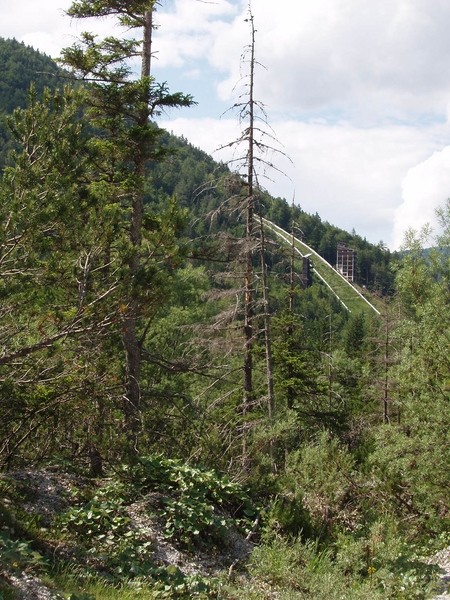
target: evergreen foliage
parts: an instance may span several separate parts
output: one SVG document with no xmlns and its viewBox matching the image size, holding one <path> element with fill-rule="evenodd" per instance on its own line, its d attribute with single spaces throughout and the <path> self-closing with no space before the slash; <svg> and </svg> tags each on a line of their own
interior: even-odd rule
<svg viewBox="0 0 450 600">
<path fill-rule="evenodd" d="M 52 89 L 62 83 L 58 76 L 61 72 L 55 63 L 51 58 L 36 51 L 32 48 L 13 39 L 0 38 L 0 172 L 7 162 L 9 152 L 15 147 L 9 132 L 5 118 L 17 108 L 25 108 L 27 102 L 30 85 L 33 84 L 38 96 L 42 94 L 44 88 L 48 87 Z"/>
<path fill-rule="evenodd" d="M 17 88 L 17 94 L 0 94 L 0 112 L 6 116 L 16 145 L 0 182 L 0 466 L 7 473 L 0 481 L 0 566 L 47 575 L 72 597 L 125 598 L 337 598 L 425 598 L 431 589 L 433 573 L 424 556 L 448 542 L 449 437 L 450 203 L 441 210 L 443 234 L 430 245 L 426 232 L 408 234 L 403 254 L 393 257 L 381 244 L 374 246 L 258 189 L 259 211 L 308 243 L 332 263 L 338 240 L 357 250 L 357 282 L 385 299 L 381 317 L 347 312 L 323 285 L 302 289 L 290 251 L 252 231 L 252 240 L 264 250 L 258 259 L 245 247 L 245 221 L 238 215 L 249 193 L 241 178 L 184 140 L 173 137 L 154 124 L 160 108 L 190 105 L 191 96 L 171 93 L 148 73 L 138 80 L 132 79 L 126 58 L 141 48 L 137 41 L 111 39 L 101 41 L 86 33 L 83 42 L 66 51 L 65 58 L 86 85 L 57 89 L 43 76 L 30 87 L 31 72 L 52 71 L 44 58 L 14 41 L 0 42 L 7 74 L 1 83 Z M 166 542 L 192 552 L 216 552 L 231 530 L 251 538 L 255 550 L 246 563 L 232 563 L 218 580 L 210 580 L 156 564 L 151 540 L 131 526 L 129 507 L 145 506 L 162 525 Z M 25 510 L 27 494 L 8 472 L 45 466 L 92 476 L 50 528 Z M 243 415 L 241 294 L 243 272 L 250 262 L 252 270 L 252 392 Z M 126 27 L 147 25 L 154 2 L 75 1 L 72 16 L 115 14 Z M 270 315 L 276 412 L 267 412 L 265 315 Z M 77 566 L 64 578 L 59 542 L 74 544 Z M 13 594 L 8 583 L 0 578 L 0 595 Z M 242 464 L 242 440 L 246 451 L 245 469 Z M 2 157 L 10 147 L 3 137 Z"/>
<path fill-rule="evenodd" d="M 41 94 L 46 87 L 55 87 L 55 80 L 60 72 L 54 61 L 49 57 L 14 39 L 6 39 L 0 38 L 0 102 L 1 112 L 11 114 L 15 108 L 26 108 L 30 84 L 34 83 L 38 94 Z"/>
</svg>

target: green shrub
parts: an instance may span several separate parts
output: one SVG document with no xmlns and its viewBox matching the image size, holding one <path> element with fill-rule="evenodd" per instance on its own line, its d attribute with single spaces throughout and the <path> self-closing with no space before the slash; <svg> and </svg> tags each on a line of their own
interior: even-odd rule
<svg viewBox="0 0 450 600">
<path fill-rule="evenodd" d="M 344 575 L 357 581 L 362 586 L 369 583 L 376 590 L 387 598 L 401 598 L 405 600 L 416 598 L 425 598 L 433 578 L 435 567 L 429 565 L 419 558 L 418 554 L 413 545 L 399 535 L 397 523 L 388 519 L 373 523 L 365 535 L 342 535 L 337 539 L 335 564 Z"/>
<path fill-rule="evenodd" d="M 339 441 L 327 432 L 323 432 L 313 441 L 288 457 L 283 484 L 284 488 L 293 500 L 302 507 L 296 511 L 303 514 L 303 522 L 311 534 L 322 538 L 332 538 L 340 529 L 351 530 L 357 526 L 359 519 L 359 511 L 356 484 L 359 478 L 357 473 L 352 455 Z"/>
<path fill-rule="evenodd" d="M 156 490 L 162 494 L 161 507 L 158 514 L 164 523 L 164 535 L 169 539 L 177 541 L 187 547 L 196 545 L 200 539 L 214 543 L 223 542 L 226 530 L 233 526 L 245 533 L 251 525 L 251 519 L 255 517 L 255 509 L 249 497 L 240 485 L 213 471 L 191 466 L 179 460 L 169 459 L 156 455 L 140 459 L 138 464 L 129 475 L 135 484 L 139 485 L 143 492 Z"/>
<path fill-rule="evenodd" d="M 120 493 L 122 488 L 114 484 L 101 489 L 86 503 L 78 507 L 73 507 L 60 516 L 57 522 L 59 530 L 70 535 L 76 535 L 78 539 L 91 541 L 95 539 L 100 542 L 112 545 L 122 536 L 127 534 L 129 528 L 130 520 L 125 511 L 125 501 Z"/>
<path fill-rule="evenodd" d="M 25 569 L 32 569 L 36 571 L 42 570 L 46 564 L 44 557 L 38 552 L 32 548 L 30 542 L 12 538 L 9 530 L 5 529 L 0 531 L 0 567 L 4 569 L 8 568 L 21 571 Z"/>
</svg>

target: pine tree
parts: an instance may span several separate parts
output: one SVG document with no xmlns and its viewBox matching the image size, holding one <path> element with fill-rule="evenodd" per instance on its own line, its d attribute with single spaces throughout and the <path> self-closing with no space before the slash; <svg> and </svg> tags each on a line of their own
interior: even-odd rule
<svg viewBox="0 0 450 600">
<path fill-rule="evenodd" d="M 89 426 L 92 410 L 85 402 L 86 396 L 80 391 L 85 366 L 91 363 L 105 331 L 109 331 L 117 319 L 117 312 L 110 306 L 109 297 L 115 292 L 116 282 L 110 279 L 107 287 L 93 274 L 103 272 L 108 218 L 98 208 L 98 202 L 90 192 L 87 176 L 95 156 L 89 146 L 86 123 L 80 116 L 80 94 L 70 88 L 53 92 L 46 90 L 41 100 L 31 88 L 28 108 L 15 111 L 10 127 L 21 150 L 16 153 L 13 166 L 5 170 L 0 189 L 1 208 L 0 255 L 1 293 L 4 299 L 1 311 L 0 350 L 0 373 L 2 412 L 3 441 L 0 450 L 1 461 L 9 464 L 24 452 L 32 459 L 57 449 L 61 451 L 71 439 L 81 446 L 87 439 L 80 429 Z M 77 404 L 83 417 L 73 420 Z M 63 408 L 66 418 L 58 420 Z"/>
<path fill-rule="evenodd" d="M 173 211 L 165 225 L 159 215 L 148 211 L 152 200 L 146 197 L 146 173 L 152 161 L 161 160 L 164 154 L 160 141 L 162 132 L 152 121 L 163 108 L 192 105 L 192 97 L 180 93 L 170 94 L 166 85 L 156 83 L 151 72 L 153 18 L 156 4 L 155 0 L 134 0 L 123 2 L 108 0 L 82 0 L 74 2 L 68 12 L 69 16 L 78 18 L 114 16 L 122 26 L 129 30 L 139 29 L 143 32 L 141 41 L 109 37 L 101 41 L 89 33 L 84 33 L 80 42 L 63 51 L 63 63 L 72 68 L 77 78 L 89 82 L 89 115 L 93 123 L 101 132 L 96 141 L 103 159 L 98 181 L 109 196 L 112 208 L 117 214 L 117 234 L 112 244 L 119 248 L 119 258 L 122 295 L 120 299 L 122 310 L 122 341 L 125 355 L 124 402 L 123 407 L 128 437 L 128 451 L 133 454 L 137 453 L 139 433 L 141 428 L 141 373 L 143 344 L 149 331 L 148 307 L 162 300 L 158 289 L 162 263 L 171 258 L 176 250 L 175 234 L 179 225 L 178 218 Z M 129 60 L 136 56 L 141 56 L 141 73 L 139 79 L 133 79 Z"/>
</svg>

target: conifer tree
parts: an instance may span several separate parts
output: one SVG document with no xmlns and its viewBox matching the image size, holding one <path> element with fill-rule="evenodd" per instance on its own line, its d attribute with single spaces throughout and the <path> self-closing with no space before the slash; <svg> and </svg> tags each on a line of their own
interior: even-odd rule
<svg viewBox="0 0 450 600">
<path fill-rule="evenodd" d="M 108 229 L 108 215 L 98 209 L 98 204 L 90 193 L 87 178 L 95 153 L 91 152 L 86 134 L 87 124 L 80 116 L 80 93 L 70 88 L 52 92 L 46 89 L 41 100 L 31 88 L 28 109 L 17 109 L 9 122 L 19 149 L 14 155 L 14 166 L 6 169 L 0 185 L 1 226 L 0 233 L 0 263 L 1 293 L 5 300 L 0 311 L 0 375 L 2 422 L 0 461 L 6 464 L 19 459 L 24 451 L 31 458 L 61 449 L 71 439 L 81 446 L 87 437 L 79 431 L 84 426 L 88 427 L 92 410 L 84 404 L 86 396 L 80 390 L 85 367 L 91 363 L 103 333 L 111 328 L 118 319 L 108 299 L 115 293 L 117 281 L 110 278 L 106 287 L 94 274 L 105 269 L 105 249 Z M 76 405 L 84 407 L 76 425 L 72 419 Z M 66 416 L 61 421 L 58 416 L 63 409 Z"/>
<path fill-rule="evenodd" d="M 238 139 L 227 145 L 242 148 L 238 157 L 230 161 L 242 177 L 244 194 L 241 200 L 241 208 L 245 221 L 245 232 L 243 238 L 243 254 L 241 258 L 244 269 L 243 278 L 243 313 L 244 321 L 243 378 L 242 415 L 243 420 L 242 451 L 242 464 L 244 469 L 248 468 L 248 448 L 247 421 L 250 408 L 255 404 L 254 373 L 255 346 L 259 333 L 255 325 L 257 313 L 255 258 L 258 255 L 261 271 L 263 312 L 262 313 L 265 358 L 266 390 L 265 398 L 269 423 L 273 426 L 275 414 L 275 403 L 274 380 L 271 340 L 271 317 L 269 307 L 269 298 L 268 275 L 266 261 L 266 243 L 262 218 L 256 219 L 261 209 L 260 202 L 263 191 L 260 181 L 260 170 L 278 169 L 265 158 L 266 153 L 272 151 L 281 152 L 269 144 L 275 140 L 269 129 L 266 112 L 262 103 L 255 99 L 255 71 L 258 64 L 255 53 L 255 43 L 256 31 L 250 2 L 246 21 L 250 24 L 250 43 L 245 47 L 241 59 L 247 69 L 245 89 L 239 100 L 232 108 L 237 109 L 242 127 L 242 133 Z M 269 440 L 270 452 L 273 459 L 274 453 L 274 443 Z"/>
<path fill-rule="evenodd" d="M 117 213 L 116 237 L 112 241 L 119 253 L 121 287 L 122 335 L 125 363 L 123 406 L 128 438 L 128 449 L 131 454 L 136 453 L 141 422 L 141 380 L 142 348 L 150 327 L 145 320 L 147 307 L 162 300 L 158 291 L 161 263 L 176 251 L 175 234 L 179 224 L 174 212 L 166 223 L 147 208 L 151 201 L 146 195 L 146 172 L 151 161 L 162 159 L 164 152 L 160 143 L 161 131 L 152 121 L 163 108 L 192 105 L 192 97 L 180 93 L 170 94 L 165 84 L 157 84 L 151 74 L 153 17 L 157 4 L 155 0 L 76 0 L 68 11 L 69 16 L 80 19 L 91 17 L 115 17 L 120 25 L 130 30 L 142 30 L 142 40 L 111 37 L 99 40 L 92 33 L 83 33 L 80 43 L 64 50 L 62 55 L 64 64 L 72 68 L 76 77 L 89 83 L 89 115 L 93 123 L 101 132 L 96 141 L 103 158 L 97 183 L 109 195 L 111 209 Z M 141 74 L 134 80 L 130 60 L 137 56 L 141 59 Z"/>
</svg>

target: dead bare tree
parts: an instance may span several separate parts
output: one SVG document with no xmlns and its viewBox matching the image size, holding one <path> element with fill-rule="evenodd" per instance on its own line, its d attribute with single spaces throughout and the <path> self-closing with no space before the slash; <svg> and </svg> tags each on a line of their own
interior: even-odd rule
<svg viewBox="0 0 450 600">
<path fill-rule="evenodd" d="M 240 209 L 245 215 L 245 227 L 242 262 L 244 266 L 243 283 L 244 346 L 243 351 L 243 392 L 241 409 L 242 417 L 242 466 L 245 471 L 248 467 L 247 421 L 249 409 L 255 402 L 253 381 L 254 361 L 254 346 L 260 332 L 264 334 L 266 385 L 266 398 L 268 419 L 271 426 L 274 422 L 276 406 L 275 399 L 271 336 L 268 273 L 265 257 L 267 247 L 263 221 L 261 215 L 260 197 L 264 191 L 259 181 L 270 170 L 279 171 L 273 163 L 266 158 L 269 151 L 284 154 L 278 147 L 278 143 L 269 125 L 264 105 L 255 98 L 255 72 L 257 66 L 263 66 L 256 60 L 255 49 L 256 32 L 253 13 L 249 2 L 247 21 L 250 27 L 250 42 L 243 51 L 241 62 L 246 71 L 242 78 L 245 82 L 245 88 L 237 103 L 229 110 L 238 110 L 242 131 L 238 139 L 222 147 L 244 148 L 229 163 L 236 172 L 240 173 L 245 190 L 245 194 L 240 204 Z M 255 257 L 259 254 L 260 276 L 262 283 L 262 313 L 263 327 L 261 332 L 255 330 L 256 305 L 255 272 Z M 274 443 L 270 440 L 270 452 L 274 468 Z M 254 219 L 259 215 L 259 220 Z"/>
</svg>

